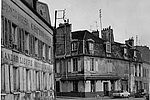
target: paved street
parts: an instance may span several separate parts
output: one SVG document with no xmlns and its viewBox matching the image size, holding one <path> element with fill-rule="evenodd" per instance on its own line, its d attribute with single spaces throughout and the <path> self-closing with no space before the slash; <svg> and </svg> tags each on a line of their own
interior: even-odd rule
<svg viewBox="0 0 150 100">
<path fill-rule="evenodd" d="M 114 98 L 112 99 L 108 97 L 100 98 L 81 98 L 67 97 L 60 97 L 55 100 L 144 100 L 144 98 L 131 98 L 133 97 L 127 98 Z"/>
</svg>

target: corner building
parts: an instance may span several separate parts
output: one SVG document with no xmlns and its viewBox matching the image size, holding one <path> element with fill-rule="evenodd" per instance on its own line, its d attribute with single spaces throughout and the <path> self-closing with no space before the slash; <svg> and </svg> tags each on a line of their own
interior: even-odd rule
<svg viewBox="0 0 150 100">
<path fill-rule="evenodd" d="M 52 100 L 54 97 L 54 83 L 53 62 L 53 29 L 50 22 L 50 18 L 47 5 L 36 0 L 2 0 L 2 4 L 1 27 L 1 100 Z"/>
<path fill-rule="evenodd" d="M 103 38 L 99 38 L 99 32 L 97 31 L 90 32 L 86 30 L 77 31 L 71 32 L 71 24 L 66 23 L 64 24 L 59 24 L 61 25 L 57 28 L 56 39 L 56 87 L 57 95 L 61 96 L 65 96 L 88 97 L 95 97 L 98 95 L 110 96 L 113 91 L 123 90 L 128 91 L 131 93 L 137 92 L 136 91 L 143 88 L 143 83 L 146 81 L 142 81 L 143 79 L 142 67 L 143 69 L 141 55 L 139 51 L 135 49 L 134 44 L 134 40 L 132 39 L 127 40 L 123 45 L 123 43 L 119 43 L 114 41 L 113 30 L 111 27 L 103 29 L 101 33 L 102 37 Z"/>
</svg>

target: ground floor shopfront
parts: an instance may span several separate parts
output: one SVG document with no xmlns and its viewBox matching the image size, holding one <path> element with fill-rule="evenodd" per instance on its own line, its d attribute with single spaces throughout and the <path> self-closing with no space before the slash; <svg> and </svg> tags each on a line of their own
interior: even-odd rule
<svg viewBox="0 0 150 100">
<path fill-rule="evenodd" d="M 51 100 L 53 97 L 54 99 L 54 82 L 53 65 L 33 58 L 28 56 L 8 49 L 2 48 L 1 53 L 1 100 L 41 100 Z"/>
<path fill-rule="evenodd" d="M 59 96 L 65 96 L 82 97 L 87 97 L 104 96 L 110 96 L 113 91 L 123 90 L 127 90 L 128 88 L 128 84 L 127 84 L 128 82 L 124 80 L 117 79 L 113 80 L 107 79 L 100 79 L 98 80 L 89 79 L 85 80 L 73 80 L 61 81 L 63 80 L 59 81 L 56 81 L 56 86 L 58 86 L 61 88 L 56 88 L 57 94 Z"/>
</svg>

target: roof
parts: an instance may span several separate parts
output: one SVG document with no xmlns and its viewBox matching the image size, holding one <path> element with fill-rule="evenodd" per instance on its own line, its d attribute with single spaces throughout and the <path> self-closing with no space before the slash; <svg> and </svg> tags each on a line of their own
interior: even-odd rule
<svg viewBox="0 0 150 100">
<path fill-rule="evenodd" d="M 86 30 L 81 30 L 83 31 L 76 31 L 72 32 L 72 39 L 84 40 L 91 39 L 92 39 L 96 42 L 103 42 L 105 41 L 101 38 L 97 37 L 93 34 L 90 32 Z"/>
<path fill-rule="evenodd" d="M 72 32 L 72 39 L 76 39 L 83 40 L 86 32 L 89 32 L 87 30 L 83 30 L 81 31 L 76 31 Z"/>
</svg>

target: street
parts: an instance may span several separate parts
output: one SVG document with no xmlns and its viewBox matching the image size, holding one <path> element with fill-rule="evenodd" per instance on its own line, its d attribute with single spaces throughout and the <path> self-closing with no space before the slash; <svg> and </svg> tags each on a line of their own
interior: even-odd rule
<svg viewBox="0 0 150 100">
<path fill-rule="evenodd" d="M 60 97 L 55 100 L 144 100 L 144 98 L 131 98 L 133 97 L 127 98 L 111 98 L 107 97 L 101 98 L 81 98 L 67 97 Z"/>
</svg>

